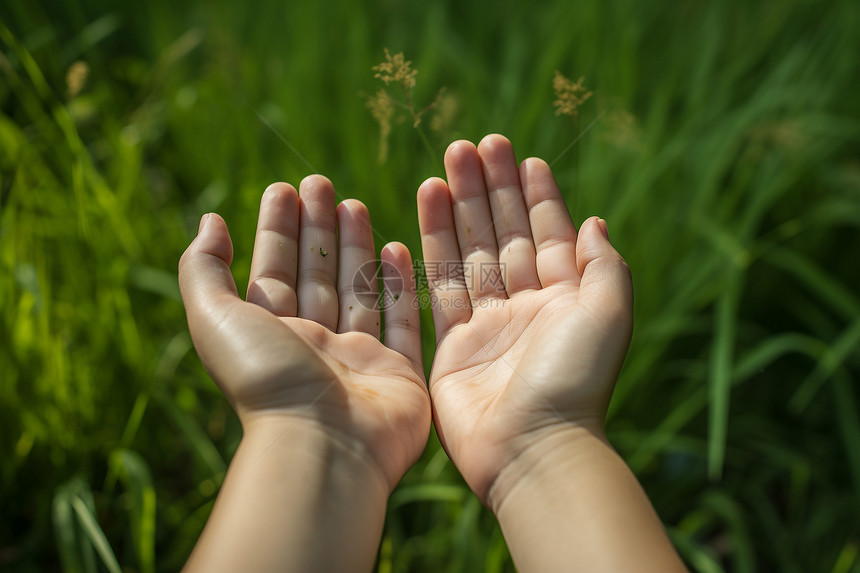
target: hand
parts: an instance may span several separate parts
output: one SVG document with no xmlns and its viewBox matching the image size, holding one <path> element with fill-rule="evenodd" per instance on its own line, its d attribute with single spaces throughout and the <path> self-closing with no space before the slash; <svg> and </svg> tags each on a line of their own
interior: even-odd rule
<svg viewBox="0 0 860 573">
<path fill-rule="evenodd" d="M 380 340 L 380 314 L 377 308 L 374 244 L 368 211 L 363 204 L 350 198 L 336 207 L 334 186 L 322 176 L 311 176 L 301 182 L 301 199 L 292 186 L 281 183 L 268 187 L 262 198 L 246 303 L 239 296 L 230 270 L 233 248 L 224 219 L 214 214 L 204 216 L 197 236 L 179 262 L 180 285 L 193 341 L 203 363 L 237 412 L 247 435 L 256 425 L 266 425 L 265 434 L 288 440 L 291 425 L 318 428 L 328 439 L 364 460 L 381 476 L 389 492 L 423 451 L 429 430 L 430 417 L 429 398 L 424 382 L 411 256 L 404 245 L 390 242 L 382 251 L 383 266 L 392 272 L 382 280 L 392 305 L 385 311 L 385 345 Z"/>
<path fill-rule="evenodd" d="M 518 169 L 510 141 L 499 135 L 489 135 L 476 147 L 466 140 L 453 143 L 444 155 L 448 184 L 437 178 L 427 180 L 418 191 L 419 220 L 427 275 L 432 295 L 437 348 L 430 379 L 434 418 L 441 442 L 471 488 L 491 508 L 499 502 L 492 486 L 504 470 L 527 451 L 564 432 L 577 439 L 580 432 L 602 437 L 607 406 L 629 342 L 632 326 L 632 289 L 628 267 L 609 243 L 606 223 L 595 217 L 587 220 L 578 234 L 548 165 L 540 159 L 527 159 Z M 450 276 L 445 263 L 464 262 L 465 277 Z"/>
</svg>

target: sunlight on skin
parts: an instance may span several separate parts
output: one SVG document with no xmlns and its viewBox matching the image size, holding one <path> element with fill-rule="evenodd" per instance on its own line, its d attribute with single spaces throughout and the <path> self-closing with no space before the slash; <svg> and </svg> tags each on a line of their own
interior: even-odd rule
<svg viewBox="0 0 860 573">
<path fill-rule="evenodd" d="M 386 341 L 380 341 L 380 311 L 359 305 L 349 281 L 336 281 L 375 259 L 369 215 L 364 205 L 354 200 L 343 201 L 336 209 L 334 188 L 326 178 L 314 175 L 302 181 L 300 196 L 289 184 L 272 184 L 262 197 L 247 303 L 239 297 L 231 274 L 232 246 L 225 222 L 216 214 L 204 215 L 198 235 L 180 261 L 180 284 L 194 344 L 205 366 L 239 415 L 245 433 L 209 521 L 186 570 L 226 570 L 369 570 L 375 557 L 388 494 L 424 450 L 430 425 L 429 398 L 423 375 L 414 280 L 399 281 L 396 303 L 386 311 Z M 412 276 L 412 258 L 404 245 L 390 242 L 382 251 L 382 260 L 407 278 Z M 338 539 L 336 549 L 314 531 L 328 531 Z"/>
<path fill-rule="evenodd" d="M 438 293 L 439 297 L 460 297 L 446 308 L 434 307 L 434 321 L 440 334 L 430 384 L 440 435 L 448 451 L 467 481 L 485 502 L 495 475 L 542 433 L 574 425 L 600 430 L 611 393 L 629 342 L 632 325 L 632 289 L 626 264 L 607 242 L 604 224 L 593 218 L 585 222 L 580 240 L 547 164 L 540 159 L 527 159 L 518 170 L 510 143 L 500 136 L 490 136 L 477 148 L 469 142 L 454 142 L 444 156 L 449 182 L 431 178 L 419 189 L 418 200 L 425 258 L 430 261 L 503 262 L 505 290 L 489 292 L 485 286 L 468 285 L 452 293 Z M 481 299 L 485 304 L 470 308 Z"/>
<path fill-rule="evenodd" d="M 355 199 L 336 204 L 333 184 L 320 175 L 304 179 L 298 192 L 287 184 L 272 184 L 263 195 L 246 302 L 239 297 L 229 266 L 234 252 L 225 221 L 215 214 L 205 215 L 195 240 L 180 260 L 180 286 L 194 343 L 205 366 L 239 415 L 245 433 L 206 527 L 185 570 L 370 570 L 381 536 L 387 497 L 426 445 L 432 408 L 441 442 L 470 487 L 497 516 L 520 571 L 566 570 L 572 562 L 586 570 L 684 570 L 644 492 L 604 437 L 605 412 L 632 333 L 632 289 L 628 267 L 610 244 L 606 224 L 594 216 L 577 233 L 547 163 L 529 158 L 518 169 L 510 142 L 498 135 L 486 137 L 478 147 L 464 141 L 452 143 L 444 159 L 449 181 L 427 180 L 418 191 L 419 219 L 438 344 L 428 391 L 422 372 L 417 298 L 410 254 L 401 243 L 389 243 L 382 251 L 386 307 L 384 344 L 380 339 L 380 310 L 366 302 L 377 298 L 375 278 L 363 289 L 358 279 L 367 264 L 374 265 L 373 233 L 367 208 Z"/>
<path fill-rule="evenodd" d="M 540 159 L 526 159 L 518 169 L 511 143 L 500 135 L 489 135 L 476 147 L 468 141 L 453 142 L 444 156 L 448 180 L 428 179 L 417 192 L 425 264 L 431 269 L 451 268 L 441 263 L 462 260 L 466 269 L 460 281 L 428 272 L 428 281 L 437 304 L 433 309 L 438 344 L 430 379 L 434 417 L 440 441 L 468 484 L 499 519 L 515 563 L 521 571 L 601 570 L 684 571 L 650 504 L 630 471 L 606 441 L 604 429 L 606 410 L 630 340 L 632 328 L 632 286 L 628 267 L 610 244 L 606 222 L 592 216 L 577 233 L 548 165 Z M 504 288 L 474 271 L 479 266 L 502 275 Z"/>
</svg>

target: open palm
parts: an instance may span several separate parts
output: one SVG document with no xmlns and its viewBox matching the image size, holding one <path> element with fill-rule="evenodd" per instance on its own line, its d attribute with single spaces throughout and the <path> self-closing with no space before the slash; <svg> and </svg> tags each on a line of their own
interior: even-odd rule
<svg viewBox="0 0 860 573">
<path fill-rule="evenodd" d="M 452 143 L 444 157 L 449 182 L 431 178 L 418 190 L 419 216 L 427 277 L 432 290 L 437 346 L 430 383 L 434 414 L 442 443 L 472 489 L 485 501 L 494 481 L 508 463 L 548 435 L 558 431 L 578 431 L 579 427 L 601 432 L 608 402 L 629 342 L 632 310 L 632 290 L 627 266 L 608 241 L 605 222 L 591 217 L 578 235 L 548 165 L 539 159 L 527 159 L 518 170 L 510 141 L 495 134 L 484 139 L 478 147 L 464 141 Z"/>
<path fill-rule="evenodd" d="M 204 216 L 199 233 L 180 261 L 180 284 L 194 344 L 202 361 L 246 425 L 261 419 L 281 419 L 285 432 L 298 420 L 318 425 L 326 434 L 362 455 L 369 454 L 392 488 L 423 450 L 429 428 L 429 399 L 423 378 L 411 258 L 405 246 L 391 242 L 381 253 L 390 275 L 382 278 L 388 301 L 394 301 L 385 314 L 385 345 L 380 340 L 380 315 L 377 302 L 374 246 L 368 211 L 359 201 L 345 200 L 336 209 L 332 183 L 319 175 L 302 181 L 301 199 L 289 184 L 271 185 L 262 198 L 247 300 L 240 299 L 229 268 L 234 252 L 225 222 L 217 215 Z"/>
</svg>

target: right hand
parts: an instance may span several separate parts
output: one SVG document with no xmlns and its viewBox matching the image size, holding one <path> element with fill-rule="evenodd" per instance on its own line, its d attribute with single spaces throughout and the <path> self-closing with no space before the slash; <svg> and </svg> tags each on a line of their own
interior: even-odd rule
<svg viewBox="0 0 860 573">
<path fill-rule="evenodd" d="M 605 222 L 595 217 L 586 220 L 578 235 L 548 164 L 538 158 L 526 159 L 518 170 L 511 143 L 500 135 L 489 135 L 476 147 L 468 141 L 453 142 L 444 156 L 448 182 L 435 178 L 427 180 L 418 190 L 419 219 L 427 277 L 431 289 L 437 348 L 429 381 L 436 427 L 444 448 L 473 491 L 491 508 L 500 502 L 492 489 L 500 474 L 527 450 L 549 442 L 548 437 L 567 432 L 574 441 L 582 431 L 602 438 L 607 406 L 630 340 L 632 328 L 632 286 L 628 266 L 610 244 Z M 445 274 L 446 262 L 465 265 L 465 282 Z M 500 277 L 501 281 L 485 281 L 488 276 Z"/>
</svg>

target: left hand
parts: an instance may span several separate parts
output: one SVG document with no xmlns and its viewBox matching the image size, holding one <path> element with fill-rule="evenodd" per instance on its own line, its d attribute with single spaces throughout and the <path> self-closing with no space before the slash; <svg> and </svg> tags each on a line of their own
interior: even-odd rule
<svg viewBox="0 0 860 573">
<path fill-rule="evenodd" d="M 395 242 L 384 246 L 381 256 L 388 273 L 384 278 L 387 300 L 392 303 L 385 313 L 385 344 L 380 339 L 380 314 L 377 302 L 374 245 L 369 213 L 361 202 L 349 199 L 336 206 L 333 184 L 322 176 L 310 176 L 301 182 L 300 197 L 292 186 L 282 183 L 269 186 L 262 198 L 247 300 L 240 299 L 229 267 L 234 252 L 225 221 L 216 214 L 204 215 L 198 235 L 179 261 L 179 280 L 192 338 L 203 363 L 239 415 L 246 434 L 262 423 L 270 435 L 273 425 L 287 429 L 293 424 L 316 429 L 338 449 L 347 449 L 381 475 L 389 492 L 423 451 L 430 428 L 430 402 L 423 375 L 417 305 L 411 258 L 407 247 Z"/>
</svg>

